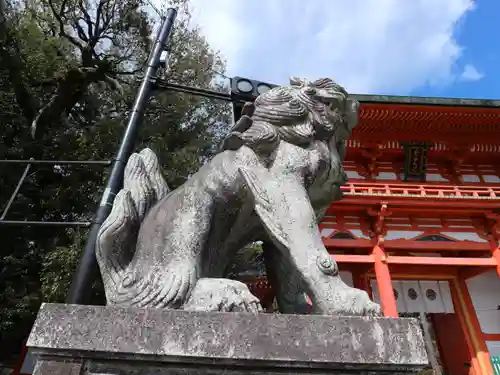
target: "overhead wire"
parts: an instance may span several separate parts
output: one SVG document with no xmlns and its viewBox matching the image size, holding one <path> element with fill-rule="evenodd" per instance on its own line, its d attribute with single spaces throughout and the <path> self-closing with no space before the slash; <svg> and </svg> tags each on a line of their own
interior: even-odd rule
<svg viewBox="0 0 500 375">
<path fill-rule="evenodd" d="M 164 16 L 159 9 L 155 6 L 151 0 L 146 0 L 146 1 L 151 8 L 155 11 L 160 18 L 162 18 Z"/>
</svg>

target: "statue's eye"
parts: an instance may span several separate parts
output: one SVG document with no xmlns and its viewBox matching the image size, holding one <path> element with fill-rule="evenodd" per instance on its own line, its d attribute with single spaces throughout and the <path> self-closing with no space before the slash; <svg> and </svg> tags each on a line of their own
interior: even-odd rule
<svg viewBox="0 0 500 375">
<path fill-rule="evenodd" d="M 313 95 L 317 92 L 316 91 L 315 89 L 311 87 L 306 87 L 308 88 L 305 88 L 304 92 L 308 95 Z"/>
<path fill-rule="evenodd" d="M 343 109 L 343 100 L 337 96 L 333 96 L 335 97 L 329 98 L 329 106 L 331 109 L 335 109 L 340 108 L 338 109 Z"/>
</svg>

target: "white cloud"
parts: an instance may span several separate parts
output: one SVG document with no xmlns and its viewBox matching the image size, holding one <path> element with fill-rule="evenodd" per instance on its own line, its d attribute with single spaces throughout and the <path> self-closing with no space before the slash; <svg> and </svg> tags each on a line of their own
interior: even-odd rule
<svg viewBox="0 0 500 375">
<path fill-rule="evenodd" d="M 460 74 L 460 79 L 464 81 L 477 81 L 483 78 L 484 74 L 479 72 L 473 65 L 469 64 L 467 64 L 464 68 L 464 69 L 461 75 Z"/>
<path fill-rule="evenodd" d="M 213 47 L 221 51 L 228 64 L 228 74 L 243 76 L 273 83 L 286 83 L 289 76 L 294 75 L 312 79 L 327 76 L 337 80 L 353 93 L 384 93 L 407 94 L 416 88 L 428 84 L 448 84 L 457 78 L 452 69 L 461 53 L 461 48 L 453 37 L 457 24 L 474 6 L 473 0 L 250 0 L 193 0 L 194 18 Z"/>
</svg>

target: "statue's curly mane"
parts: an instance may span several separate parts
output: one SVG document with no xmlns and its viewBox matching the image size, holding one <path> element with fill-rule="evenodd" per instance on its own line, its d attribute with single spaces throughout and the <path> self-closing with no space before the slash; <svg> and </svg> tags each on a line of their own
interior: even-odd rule
<svg viewBox="0 0 500 375">
<path fill-rule="evenodd" d="M 282 86 L 274 88 L 262 94 L 255 100 L 251 125 L 242 133 L 230 133 L 241 139 L 242 143 L 255 149 L 265 148 L 273 149 L 280 139 L 296 145 L 307 144 L 316 140 L 328 140 L 338 132 L 344 134 L 341 138 L 345 139 L 350 135 L 351 131 L 357 120 L 358 103 L 348 99 L 348 95 L 345 89 L 330 79 L 326 78 L 310 82 L 292 77 L 289 86 Z"/>
</svg>

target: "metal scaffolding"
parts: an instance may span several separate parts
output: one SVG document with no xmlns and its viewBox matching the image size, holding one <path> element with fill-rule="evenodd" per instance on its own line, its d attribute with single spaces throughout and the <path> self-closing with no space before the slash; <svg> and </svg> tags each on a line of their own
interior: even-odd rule
<svg viewBox="0 0 500 375">
<path fill-rule="evenodd" d="M 18 182 L 9 199 L 4 207 L 0 216 L 0 225 L 15 225 L 38 226 L 52 226 L 75 227 L 89 227 L 91 222 L 82 222 L 46 221 L 11 220 L 7 220 L 6 218 L 28 175 L 33 165 L 75 165 L 108 166 L 112 164 L 111 160 L 90 160 L 86 161 L 70 160 L 37 160 L 33 159 L 25 160 L 20 160 L 12 159 L 10 160 L 0 160 L 0 164 L 16 164 L 25 165 L 24 170 Z"/>
<path fill-rule="evenodd" d="M 0 225 L 18 225 L 41 226 L 54 226 L 71 227 L 75 226 L 84 227 L 88 227 L 93 223 L 89 221 L 81 222 L 47 221 L 10 220 L 6 219 L 8 213 L 28 175 L 33 165 L 55 165 L 102 166 L 107 167 L 112 166 L 113 160 L 87 160 L 83 161 L 77 160 L 39 160 L 31 159 L 27 160 L 13 159 L 8 160 L 0 160 L 0 164 L 14 164 L 25 165 L 25 168 L 18 182 L 9 199 L 4 207 L 0 216 Z M 239 101 L 232 98 L 230 94 L 206 89 L 172 83 L 162 79 L 157 79 L 153 82 L 155 91 L 163 91 L 167 90 L 185 93 L 231 102 Z"/>
</svg>

